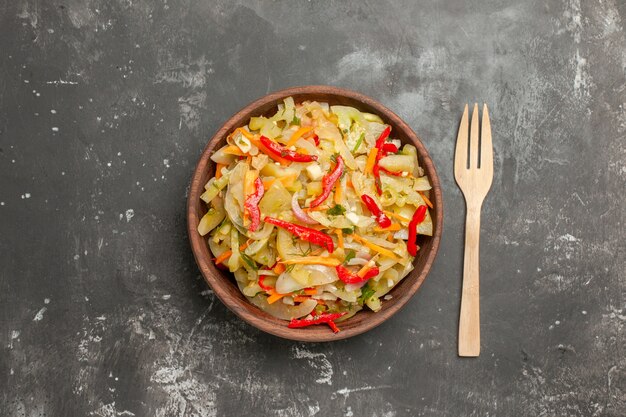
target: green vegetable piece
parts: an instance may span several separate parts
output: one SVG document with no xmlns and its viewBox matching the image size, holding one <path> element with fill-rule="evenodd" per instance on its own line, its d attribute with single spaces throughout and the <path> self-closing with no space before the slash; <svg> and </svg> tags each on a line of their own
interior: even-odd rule
<svg viewBox="0 0 626 417">
<path fill-rule="evenodd" d="M 300 126 L 301 124 L 301 119 L 294 115 L 294 117 L 291 123 L 293 125 L 295 125 Z"/>
<path fill-rule="evenodd" d="M 353 234 L 354 232 L 354 227 L 350 227 L 352 228 L 342 228 L 342 230 L 343 234 L 348 235 Z"/>
<path fill-rule="evenodd" d="M 346 263 L 352 259 L 356 256 L 356 252 L 352 249 L 349 249 L 345 257 L 344 263 Z"/>
<path fill-rule="evenodd" d="M 361 288 L 361 295 L 357 300 L 358 304 L 362 306 L 362 305 L 370 299 L 376 292 L 376 290 L 372 288 L 368 285 L 367 284 Z"/>
<path fill-rule="evenodd" d="M 352 151 L 354 153 L 356 152 L 361 145 L 365 137 L 365 133 L 363 131 L 360 136 Z"/>
<path fill-rule="evenodd" d="M 343 215 L 346 211 L 346 210 L 343 206 L 336 204 L 325 212 L 329 215 L 335 215 L 335 216 L 339 215 Z"/>
</svg>

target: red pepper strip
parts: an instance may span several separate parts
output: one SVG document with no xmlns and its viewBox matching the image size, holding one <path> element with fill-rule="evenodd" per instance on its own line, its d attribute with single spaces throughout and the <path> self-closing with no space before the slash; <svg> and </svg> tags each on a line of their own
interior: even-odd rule
<svg viewBox="0 0 626 417">
<path fill-rule="evenodd" d="M 389 135 L 391 130 L 391 126 L 387 126 L 381 134 L 377 140 L 375 146 L 378 150 L 377 155 L 376 153 L 376 158 L 373 169 L 373 174 L 375 178 L 375 184 L 377 192 L 380 196 L 382 194 L 382 190 L 381 186 L 379 168 L 378 164 L 380 160 L 384 155 L 384 149 L 385 141 Z"/>
<path fill-rule="evenodd" d="M 334 251 L 334 244 L 332 238 L 328 235 L 316 230 L 278 219 L 267 216 L 264 220 L 266 222 L 277 226 L 286 230 L 299 238 L 323 247 L 327 249 L 330 254 Z"/>
<path fill-rule="evenodd" d="M 282 145 L 271 140 L 265 136 L 261 136 L 260 139 L 261 143 L 267 147 L 271 152 L 287 160 L 295 162 L 310 162 L 315 161 L 318 159 L 316 155 L 307 155 L 296 152 L 288 149 Z"/>
<path fill-rule="evenodd" d="M 318 206 L 326 200 L 335 184 L 339 179 L 343 173 L 344 166 L 344 162 L 341 156 L 337 156 L 336 161 L 335 167 L 332 172 L 324 176 L 322 180 L 322 186 L 323 190 L 321 194 L 315 199 L 310 203 L 309 207 L 314 208 Z"/>
<path fill-rule="evenodd" d="M 386 155 L 389 153 L 394 153 L 394 154 L 398 152 L 398 148 L 395 144 L 388 142 L 390 143 L 384 143 L 382 147 L 382 150 L 385 155 Z"/>
<path fill-rule="evenodd" d="M 258 176 L 254 183 L 256 188 L 255 192 L 247 196 L 245 201 L 244 206 L 250 218 L 251 222 L 249 230 L 253 232 L 257 230 L 260 222 L 260 210 L 258 205 L 264 194 L 264 189 L 262 181 Z"/>
<path fill-rule="evenodd" d="M 264 282 L 266 275 L 259 275 L 259 277 L 258 282 L 260 287 L 265 291 L 269 291 L 275 288 L 268 286 L 264 284 Z"/>
<path fill-rule="evenodd" d="M 378 275 L 379 273 L 379 267 L 374 267 L 367 271 L 363 277 L 361 277 L 356 274 L 352 272 L 342 265 L 338 265 L 336 268 L 337 273 L 340 280 L 347 284 L 358 284 L 366 281 Z"/>
<path fill-rule="evenodd" d="M 289 322 L 288 327 L 291 328 L 299 328 L 317 324 L 328 323 L 337 319 L 348 313 L 346 311 L 341 313 L 326 313 L 317 315 L 310 319 L 293 319 Z"/>
<path fill-rule="evenodd" d="M 334 333 L 338 333 L 340 330 L 333 321 L 330 321 L 327 323 L 331 329 Z"/>
<path fill-rule="evenodd" d="M 408 229 L 409 237 L 408 235 L 407 250 L 411 256 L 415 256 L 417 252 L 418 248 L 416 244 L 417 227 L 420 223 L 424 221 L 426 215 L 427 207 L 426 205 L 420 205 L 416 210 L 409 224 Z"/>
<path fill-rule="evenodd" d="M 378 166 L 379 170 L 389 175 L 396 176 L 402 176 L 402 171 L 394 172 L 395 171 L 390 171 L 385 168 Z"/>
<path fill-rule="evenodd" d="M 387 126 L 376 141 L 375 147 L 379 149 L 379 152 L 383 147 L 385 141 L 389 135 L 391 130 L 391 126 Z"/>
<path fill-rule="evenodd" d="M 372 197 L 364 194 L 360 197 L 369 210 L 376 219 L 377 223 L 383 228 L 391 227 L 391 221 L 382 211 L 378 206 Z"/>
<path fill-rule="evenodd" d="M 312 137 L 313 140 L 316 146 L 319 146 L 320 142 L 319 138 L 317 134 L 314 134 Z"/>
</svg>

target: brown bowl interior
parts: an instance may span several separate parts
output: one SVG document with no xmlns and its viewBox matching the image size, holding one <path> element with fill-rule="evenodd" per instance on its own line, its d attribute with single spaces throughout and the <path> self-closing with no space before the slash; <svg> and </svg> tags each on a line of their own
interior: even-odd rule
<svg viewBox="0 0 626 417">
<path fill-rule="evenodd" d="M 209 142 L 203 152 L 192 179 L 188 200 L 188 231 L 193 252 L 202 275 L 218 297 L 231 311 L 248 323 L 264 331 L 277 336 L 294 340 L 316 342 L 337 340 L 354 336 L 374 328 L 395 314 L 416 292 L 426 277 L 435 258 L 441 240 L 443 212 L 442 197 L 439 179 L 432 161 L 425 147 L 410 127 L 391 111 L 376 101 L 364 95 L 348 90 L 326 86 L 309 86 L 293 88 L 272 93 L 250 104 L 236 114 L 221 127 Z M 212 261 L 212 255 L 204 238 L 199 235 L 196 230 L 199 220 L 206 211 L 205 205 L 199 198 L 205 183 L 215 174 L 215 164 L 209 159 L 212 154 L 226 143 L 226 137 L 233 129 L 247 124 L 249 117 L 263 115 L 267 116 L 275 113 L 277 104 L 287 96 L 292 96 L 296 103 L 309 100 L 352 106 L 360 110 L 377 114 L 387 123 L 392 126 L 392 136 L 399 139 L 404 143 L 412 143 L 417 147 L 420 164 L 428 176 L 433 187 L 430 195 L 435 208 L 431 212 L 435 234 L 431 237 L 425 236 L 418 236 L 418 244 L 421 248 L 414 262 L 415 269 L 391 291 L 392 299 L 384 301 L 382 309 L 376 313 L 364 310 L 339 325 L 342 331 L 334 335 L 327 326 L 315 326 L 299 329 L 289 329 L 286 322 L 272 317 L 247 301 L 246 297 L 240 292 L 231 273 L 218 269 Z"/>
</svg>

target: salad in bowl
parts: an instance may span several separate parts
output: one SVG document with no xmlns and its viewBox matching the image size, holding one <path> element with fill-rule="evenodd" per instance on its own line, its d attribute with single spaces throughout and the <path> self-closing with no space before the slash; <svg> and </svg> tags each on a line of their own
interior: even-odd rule
<svg viewBox="0 0 626 417">
<path fill-rule="evenodd" d="M 379 311 L 391 290 L 412 270 L 414 257 L 418 256 L 417 235 L 433 236 L 433 224 L 429 209 L 433 208 L 430 198 L 431 183 L 418 162 L 417 148 L 410 144 L 401 144 L 391 129 L 380 116 L 351 107 L 314 101 L 295 102 L 292 97 L 286 97 L 271 117 L 251 117 L 247 125 L 238 127 L 228 134 L 226 144 L 209 156 L 216 165 L 215 174 L 206 184 L 200 198 L 208 208 L 196 230 L 207 242 L 216 265 L 233 273 L 238 287 L 251 303 L 294 328 L 326 323 L 335 333 L 339 331 L 337 323 L 347 319 L 363 309 Z"/>
</svg>

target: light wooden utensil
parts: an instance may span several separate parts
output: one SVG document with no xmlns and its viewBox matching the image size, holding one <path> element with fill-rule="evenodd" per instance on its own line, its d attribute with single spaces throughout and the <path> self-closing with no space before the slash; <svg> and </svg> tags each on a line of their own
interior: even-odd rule
<svg viewBox="0 0 626 417">
<path fill-rule="evenodd" d="M 472 115 L 471 126 L 468 130 L 468 105 L 465 106 L 459 129 L 456 145 L 454 165 L 455 179 L 465 198 L 466 204 L 465 247 L 462 292 L 459 327 L 458 355 L 464 357 L 478 357 L 480 352 L 479 278 L 479 254 L 480 216 L 482 203 L 491 185 L 493 176 L 493 153 L 491 131 L 487 105 L 483 107 L 481 132 L 479 141 L 479 117 L 478 104 L 475 104 Z"/>
</svg>

